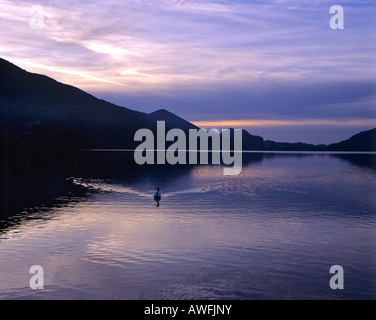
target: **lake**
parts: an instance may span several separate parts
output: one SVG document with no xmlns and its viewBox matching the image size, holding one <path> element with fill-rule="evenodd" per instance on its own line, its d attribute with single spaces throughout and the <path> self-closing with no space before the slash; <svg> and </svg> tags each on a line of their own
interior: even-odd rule
<svg viewBox="0 0 376 320">
<path fill-rule="evenodd" d="M 257 153 L 245 155 L 243 171 L 239 176 L 224 176 L 222 166 L 199 166 L 138 168 L 134 170 L 124 162 L 122 170 L 102 162 L 97 165 L 103 170 L 59 171 L 55 182 L 49 169 L 30 171 L 17 175 L 17 180 L 7 192 L 15 193 L 0 224 L 0 299 L 122 299 L 181 300 L 202 299 L 206 300 L 293 299 L 376 299 L 376 182 L 375 155 L 354 155 Z M 328 284 L 332 276 L 328 271 L 332 265 L 341 265 L 344 271 L 344 290 L 332 290 Z M 44 290 L 32 290 L 28 284 L 32 276 L 29 272 L 32 265 L 42 265 L 44 273 Z M 162 198 L 159 208 L 154 202 L 153 194 L 157 186 L 161 188 Z"/>
</svg>

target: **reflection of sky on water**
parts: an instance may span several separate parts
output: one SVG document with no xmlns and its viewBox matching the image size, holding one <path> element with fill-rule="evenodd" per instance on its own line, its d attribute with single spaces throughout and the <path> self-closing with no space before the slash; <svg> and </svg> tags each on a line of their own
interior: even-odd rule
<svg viewBox="0 0 376 320">
<path fill-rule="evenodd" d="M 90 179 L 76 180 L 97 189 L 80 201 L 53 208 L 44 213 L 46 219 L 32 219 L 37 213 L 3 233 L 0 240 L 0 297 L 15 297 L 52 298 L 67 297 L 140 299 L 144 298 L 191 299 L 233 298 L 237 299 L 268 298 L 374 298 L 376 291 L 370 280 L 376 271 L 375 228 L 375 171 L 369 168 L 353 166 L 348 162 L 329 156 L 307 156 L 301 157 L 284 156 L 266 158 L 262 161 L 250 163 L 239 177 L 225 177 L 220 166 L 198 166 L 179 174 L 161 175 L 158 185 L 163 189 L 161 207 L 156 208 L 152 196 L 158 174 L 151 178 L 112 180 Z M 329 267 L 335 264 L 343 265 L 346 273 L 346 291 L 339 293 L 328 290 Z M 28 268 L 36 263 L 45 268 L 45 291 L 37 293 L 28 290 Z"/>
</svg>

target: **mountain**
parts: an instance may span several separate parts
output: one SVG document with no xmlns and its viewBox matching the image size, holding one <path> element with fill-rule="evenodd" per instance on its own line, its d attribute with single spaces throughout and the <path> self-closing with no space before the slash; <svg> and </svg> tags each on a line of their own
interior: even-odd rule
<svg viewBox="0 0 376 320">
<path fill-rule="evenodd" d="M 148 114 L 136 111 L 101 100 L 75 87 L 61 83 L 44 75 L 34 74 L 26 71 L 5 60 L 0 58 L 0 145 L 8 145 L 7 150 L 29 150 L 58 149 L 90 148 L 95 149 L 134 149 L 140 142 L 134 142 L 134 134 L 138 129 L 145 128 L 156 131 L 157 120 L 165 121 L 167 129 L 179 128 L 185 131 L 192 129 L 198 129 L 195 125 L 164 109 Z M 242 133 L 244 150 L 295 151 L 376 151 L 375 136 L 375 129 L 357 134 L 347 140 L 328 146 L 318 146 L 301 143 L 287 143 L 265 140 L 261 137 L 253 135 L 243 129 Z M 0 153 L 6 149 L 0 146 Z"/>
<path fill-rule="evenodd" d="M 376 128 L 370 130 L 359 133 L 346 140 L 336 143 L 332 144 L 328 146 L 327 150 L 332 151 L 355 151 L 372 152 L 376 152 Z"/>
<path fill-rule="evenodd" d="M 148 118 L 147 114 L 135 111 L 106 102 L 72 86 L 60 83 L 46 76 L 30 73 L 0 58 L 0 124 L 6 124 L 8 136 L 13 138 L 12 144 L 16 144 L 20 146 L 31 145 L 42 147 L 52 146 L 74 148 L 82 147 L 93 148 L 126 148 L 134 146 L 133 138 L 135 131 L 141 128 L 155 128 L 155 121 Z"/>
<path fill-rule="evenodd" d="M 242 130 L 243 150 L 265 150 L 266 148 L 265 142 L 263 138 L 259 136 L 251 135 L 248 131 L 244 130 Z"/>
<path fill-rule="evenodd" d="M 268 140 L 264 142 L 266 146 L 265 150 L 272 151 L 324 151 L 326 150 L 326 146 L 319 146 L 300 142 L 296 143 L 278 142 Z"/>
<path fill-rule="evenodd" d="M 189 122 L 170 112 L 164 109 L 163 109 L 155 111 L 149 114 L 149 118 L 150 118 L 156 121 L 165 121 L 166 123 L 166 127 L 171 128 L 178 128 L 187 131 L 191 129 L 199 129 L 198 127 Z"/>
<path fill-rule="evenodd" d="M 277 142 L 268 140 L 264 140 L 262 137 L 250 134 L 249 132 L 243 129 L 242 132 L 242 149 L 245 151 L 324 151 L 326 147 L 324 146 L 318 146 L 310 144 L 302 143 L 297 143 Z M 234 129 L 230 129 L 232 138 L 234 135 Z M 232 149 L 235 143 L 231 140 L 231 147 Z"/>
</svg>

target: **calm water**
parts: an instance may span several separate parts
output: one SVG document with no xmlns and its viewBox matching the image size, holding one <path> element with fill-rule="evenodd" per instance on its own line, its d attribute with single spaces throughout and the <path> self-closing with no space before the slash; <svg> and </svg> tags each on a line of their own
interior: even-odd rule
<svg viewBox="0 0 376 320">
<path fill-rule="evenodd" d="M 88 188 L 85 195 L 76 196 L 72 193 L 55 195 L 51 203 L 39 203 L 36 207 L 20 209 L 17 215 L 4 222 L 0 236 L 0 299 L 331 299 L 376 299 L 376 169 L 329 155 L 260 155 L 247 162 L 240 177 L 225 177 L 221 166 L 200 166 L 176 169 L 170 168 L 135 174 L 124 174 L 119 178 L 96 178 L 73 176 L 70 185 Z M 29 286 L 31 265 L 40 265 L 44 268 L 45 290 L 33 291 Z M 345 289 L 333 291 L 329 286 L 331 265 L 341 265 L 345 272 Z M 152 198 L 156 185 L 162 189 L 161 206 L 157 208 Z"/>
</svg>

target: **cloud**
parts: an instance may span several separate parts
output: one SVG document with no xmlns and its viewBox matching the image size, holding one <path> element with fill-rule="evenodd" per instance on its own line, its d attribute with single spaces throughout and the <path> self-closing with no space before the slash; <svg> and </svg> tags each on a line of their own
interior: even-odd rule
<svg viewBox="0 0 376 320">
<path fill-rule="evenodd" d="M 97 1 L 47 0 L 19 1 L 1 0 L 0 28 L 7 31 L 0 34 L 0 56 L 30 71 L 46 74 L 62 82 L 71 84 L 119 104 L 144 110 L 152 110 L 159 106 L 169 108 L 178 113 L 204 120 L 221 120 L 221 116 L 234 121 L 239 118 L 268 120 L 323 119 L 375 119 L 374 101 L 376 71 L 375 6 L 371 0 L 341 1 L 345 9 L 345 30 L 335 31 L 329 28 L 329 8 L 334 4 L 327 0 L 308 1 L 276 0 L 211 0 L 135 0 L 123 1 L 119 0 Z M 41 5 L 44 16 L 44 29 L 32 30 L 29 24 L 32 13 L 29 9 L 34 5 Z"/>
<path fill-rule="evenodd" d="M 72 85 L 82 85 L 77 74 L 96 73 L 98 77 L 120 85 L 111 87 L 113 91 L 158 91 L 181 85 L 197 86 L 265 79 L 279 79 L 283 80 L 346 76 L 371 76 L 373 71 L 368 65 L 376 61 L 368 54 L 373 47 L 369 41 L 370 37 L 361 29 L 349 30 L 341 34 L 328 29 L 329 14 L 324 1 L 313 4 L 304 1 L 301 5 L 307 10 L 297 13 L 285 6 L 292 1 L 258 1 L 254 2 L 236 1 L 163 1 L 136 0 L 124 2 L 112 0 L 101 4 L 94 1 L 75 2 L 71 1 L 40 1 L 46 16 L 44 30 L 32 31 L 28 25 L 31 2 L 5 1 L 0 16 L 2 26 L 8 25 L 9 34 L 3 35 L 0 53 L 5 58 L 16 59 L 26 65 L 30 62 L 47 66 L 46 71 L 57 67 L 75 71 L 72 75 Z M 358 23 L 367 11 L 356 8 L 354 20 Z M 95 84 L 94 80 L 89 90 L 102 89 L 102 83 Z M 349 45 L 349 40 L 358 42 L 356 47 Z"/>
</svg>

